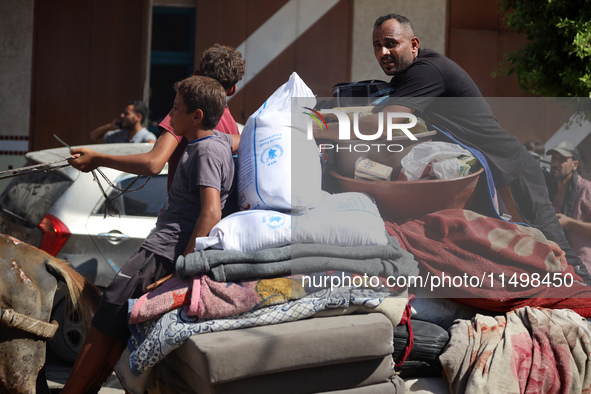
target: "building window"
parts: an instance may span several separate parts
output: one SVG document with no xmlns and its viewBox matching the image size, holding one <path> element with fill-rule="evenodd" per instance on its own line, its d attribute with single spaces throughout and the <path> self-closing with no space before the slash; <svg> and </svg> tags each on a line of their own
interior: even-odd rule
<svg viewBox="0 0 591 394">
<path fill-rule="evenodd" d="M 149 100 L 150 114 L 150 129 L 157 132 L 157 125 L 168 113 L 172 107 L 175 95 L 173 87 L 174 83 L 191 75 L 194 71 L 195 13 L 195 8 L 173 7 L 153 7 L 151 52 L 150 61 L 150 96 Z"/>
</svg>

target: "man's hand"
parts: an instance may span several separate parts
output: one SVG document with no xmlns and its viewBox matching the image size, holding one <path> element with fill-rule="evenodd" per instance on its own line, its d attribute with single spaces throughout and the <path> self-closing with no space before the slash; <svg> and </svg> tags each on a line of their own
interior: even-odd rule
<svg viewBox="0 0 591 394">
<path fill-rule="evenodd" d="M 568 228 L 568 225 L 571 219 L 571 218 L 561 213 L 557 213 L 556 216 L 562 228 Z"/>
<path fill-rule="evenodd" d="M 121 122 L 122 121 L 121 117 L 116 117 L 111 123 L 111 130 L 121 129 Z"/>
<path fill-rule="evenodd" d="M 591 237 L 591 222 L 584 222 L 567 216 L 561 213 L 557 213 L 556 216 L 559 222 L 563 229 L 567 230 L 575 231 L 585 235 Z"/>
</svg>

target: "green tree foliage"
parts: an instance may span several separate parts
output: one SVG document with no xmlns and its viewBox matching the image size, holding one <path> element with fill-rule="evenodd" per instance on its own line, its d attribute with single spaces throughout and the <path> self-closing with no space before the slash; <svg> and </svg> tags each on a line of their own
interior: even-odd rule
<svg viewBox="0 0 591 394">
<path fill-rule="evenodd" d="M 526 33 L 529 43 L 520 50 L 507 54 L 507 74 L 515 73 L 521 87 L 526 91 L 534 95 L 550 97 L 591 97 L 591 0 L 499 0 L 500 11 L 505 13 L 504 22 L 510 29 Z"/>
</svg>

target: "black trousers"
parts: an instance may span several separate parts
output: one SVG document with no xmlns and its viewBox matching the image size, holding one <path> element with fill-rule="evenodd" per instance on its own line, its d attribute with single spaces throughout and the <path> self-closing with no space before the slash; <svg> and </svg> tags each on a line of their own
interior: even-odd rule
<svg viewBox="0 0 591 394">
<path fill-rule="evenodd" d="M 92 324 L 104 334 L 119 341 L 126 342 L 130 336 L 128 325 L 128 299 L 138 298 L 146 293 L 147 286 L 168 275 L 174 273 L 175 264 L 171 261 L 140 247 L 127 261 L 104 292 L 98 309 L 93 317 Z"/>
</svg>

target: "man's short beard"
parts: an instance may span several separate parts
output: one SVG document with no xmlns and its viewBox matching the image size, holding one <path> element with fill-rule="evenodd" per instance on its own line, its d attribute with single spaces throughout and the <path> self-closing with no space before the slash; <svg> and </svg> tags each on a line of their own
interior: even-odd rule
<svg viewBox="0 0 591 394">
<path fill-rule="evenodd" d="M 133 131 L 135 128 L 135 124 L 128 123 L 125 125 L 121 124 L 121 129 L 127 130 L 129 131 Z"/>
<path fill-rule="evenodd" d="M 551 170 L 552 177 L 556 180 L 559 181 L 564 180 L 568 178 L 574 173 L 572 172 L 565 175 L 559 172 L 560 173 L 555 173 Z"/>
<path fill-rule="evenodd" d="M 394 72 L 390 74 L 386 73 L 386 75 L 393 76 L 397 76 L 401 74 L 403 74 L 409 69 L 412 64 L 412 62 L 411 62 L 405 66 L 402 70 Z"/>
</svg>

